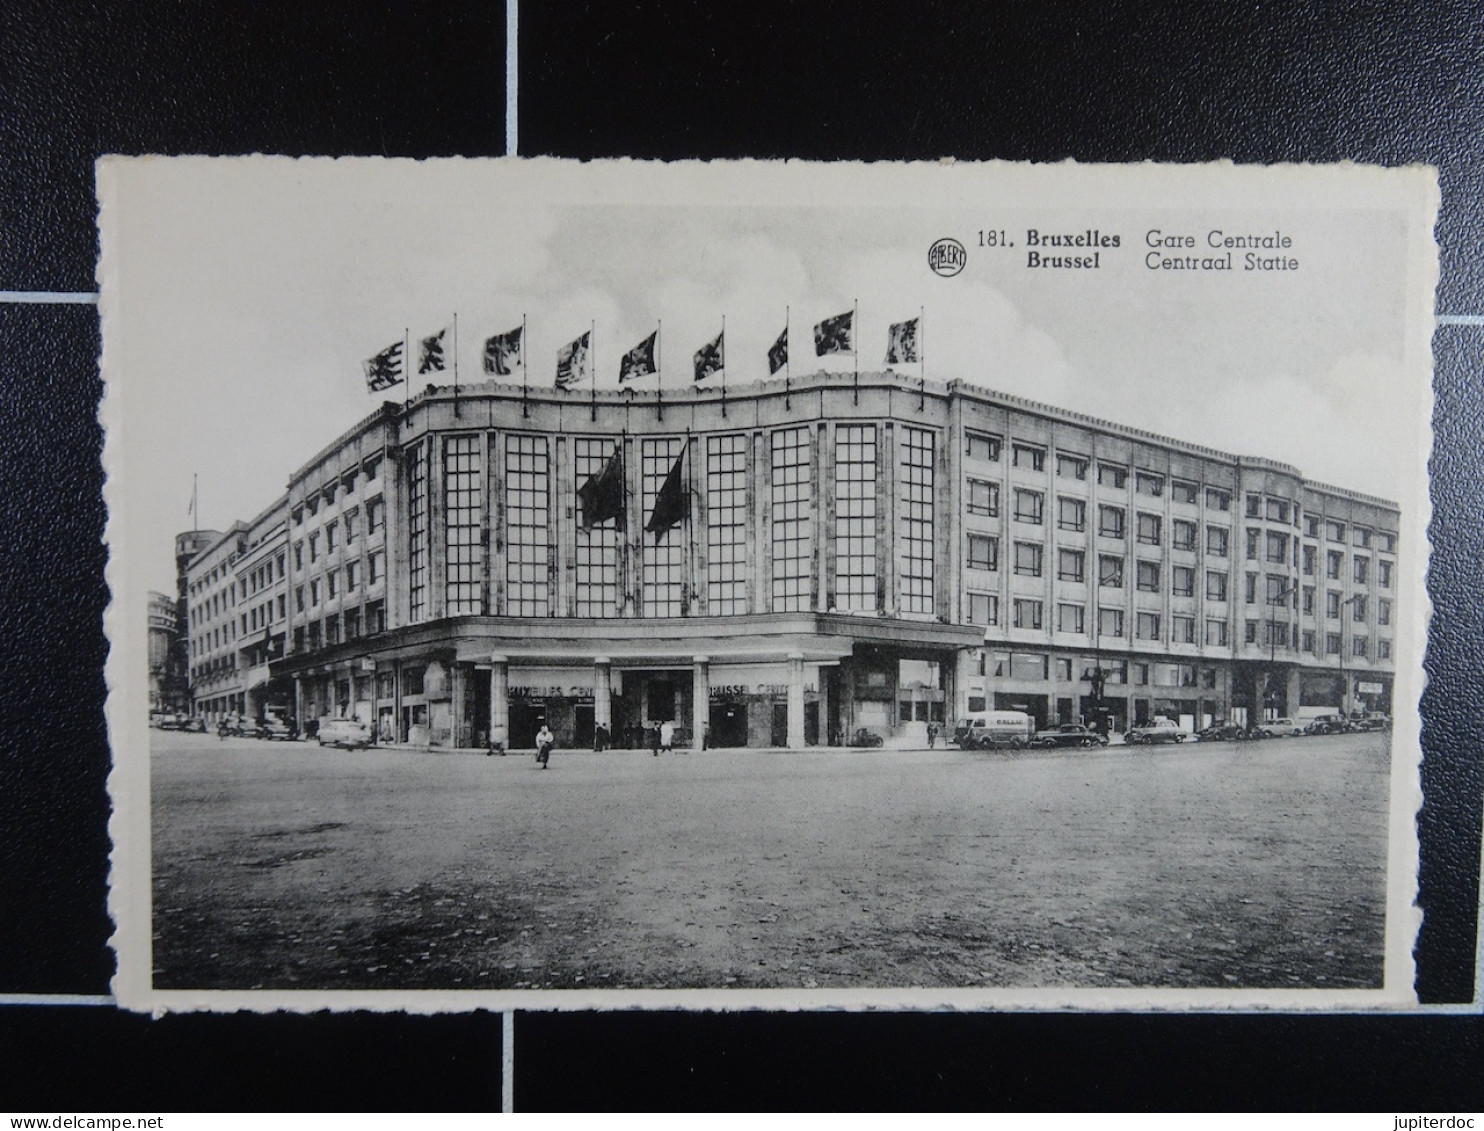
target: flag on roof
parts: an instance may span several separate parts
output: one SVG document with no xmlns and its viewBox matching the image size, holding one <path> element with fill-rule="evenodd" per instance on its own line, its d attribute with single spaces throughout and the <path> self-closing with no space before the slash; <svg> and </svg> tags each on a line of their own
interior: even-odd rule
<svg viewBox="0 0 1484 1131">
<path fill-rule="evenodd" d="M 495 335 L 485 341 L 483 367 L 487 375 L 509 376 L 516 366 L 523 366 L 523 327 L 518 327 L 503 334 Z"/>
<path fill-rule="evenodd" d="M 625 354 L 621 361 L 619 376 L 619 384 L 657 373 L 656 360 L 658 329 Z"/>
<path fill-rule="evenodd" d="M 850 353 L 854 351 L 853 338 L 853 322 L 854 310 L 824 320 L 814 326 L 814 341 L 817 356 L 839 353 Z"/>
<path fill-rule="evenodd" d="M 915 363 L 919 361 L 918 344 L 918 319 L 912 319 L 902 323 L 892 324 L 889 329 L 888 344 L 885 360 L 886 365 L 895 364 Z"/>
<path fill-rule="evenodd" d="M 716 338 L 702 347 L 694 354 L 694 381 L 699 382 L 716 373 L 724 370 L 724 329 Z"/>
<path fill-rule="evenodd" d="M 417 371 L 419 376 L 437 372 L 445 372 L 449 369 L 446 351 L 446 342 L 449 329 L 445 328 L 432 335 L 420 339 Z"/>
<path fill-rule="evenodd" d="M 403 342 L 399 341 L 387 347 L 363 363 L 364 372 L 369 392 L 374 392 L 384 390 L 402 382 L 404 378 Z"/>
<path fill-rule="evenodd" d="M 689 512 L 689 500 L 683 476 L 684 450 L 683 448 L 658 492 L 652 512 L 645 527 L 646 531 L 655 534 L 657 543 L 664 533 L 684 520 Z"/>
<path fill-rule="evenodd" d="M 555 386 L 564 389 L 580 382 L 591 378 L 591 330 L 558 350 Z"/>
<path fill-rule="evenodd" d="M 614 452 L 600 471 L 592 476 L 578 489 L 577 493 L 581 506 L 581 525 L 585 530 L 610 519 L 622 519 L 624 512 L 624 478 L 621 448 L 616 446 Z"/>
<path fill-rule="evenodd" d="M 788 364 L 788 327 L 786 326 L 768 352 L 768 359 L 770 376 L 774 375 Z"/>
</svg>

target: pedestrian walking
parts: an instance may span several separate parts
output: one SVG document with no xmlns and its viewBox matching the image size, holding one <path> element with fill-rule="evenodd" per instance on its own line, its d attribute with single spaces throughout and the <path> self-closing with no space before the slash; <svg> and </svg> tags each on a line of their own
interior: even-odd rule
<svg viewBox="0 0 1484 1131">
<path fill-rule="evenodd" d="M 938 735 L 938 727 L 934 724 L 930 723 L 927 728 L 927 738 L 928 746 L 930 750 L 934 748 Z"/>
<path fill-rule="evenodd" d="M 548 767 L 551 750 L 555 742 L 555 736 L 544 722 L 536 736 L 537 753 L 535 757 L 543 770 Z"/>
<path fill-rule="evenodd" d="M 659 727 L 659 747 L 667 753 L 672 752 L 675 727 L 672 720 L 664 720 Z"/>
</svg>

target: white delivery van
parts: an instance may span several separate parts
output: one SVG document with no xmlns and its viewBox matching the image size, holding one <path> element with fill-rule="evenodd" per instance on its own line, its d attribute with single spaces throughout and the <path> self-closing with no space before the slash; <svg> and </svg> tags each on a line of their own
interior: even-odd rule
<svg viewBox="0 0 1484 1131">
<path fill-rule="evenodd" d="M 955 742 L 964 749 L 1005 748 L 1021 749 L 1028 746 L 1035 733 L 1035 721 L 1028 713 L 1018 711 L 996 710 L 965 716 L 955 731 Z"/>
</svg>

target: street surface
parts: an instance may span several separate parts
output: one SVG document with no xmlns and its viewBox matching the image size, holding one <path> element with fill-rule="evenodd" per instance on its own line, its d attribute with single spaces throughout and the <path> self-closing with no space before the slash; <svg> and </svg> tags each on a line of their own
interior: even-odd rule
<svg viewBox="0 0 1484 1131">
<path fill-rule="evenodd" d="M 1105 986 L 1292 988 L 1379 987 L 1382 975 L 1389 736 L 1372 734 L 1153 747 L 1000 752 L 858 750 L 556 753 L 545 772 L 530 757 L 322 749 L 316 746 L 153 731 L 154 979 L 157 988 L 555 988 Z"/>
</svg>

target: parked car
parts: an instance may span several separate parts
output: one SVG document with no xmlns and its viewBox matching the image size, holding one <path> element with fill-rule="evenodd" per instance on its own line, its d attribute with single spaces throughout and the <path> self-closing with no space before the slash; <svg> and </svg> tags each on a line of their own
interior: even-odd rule
<svg viewBox="0 0 1484 1131">
<path fill-rule="evenodd" d="M 968 716 L 955 732 L 955 741 L 963 749 L 1006 748 L 1019 749 L 1029 745 L 1036 732 L 1034 720 L 1025 712 L 1006 710 L 999 710 Z"/>
<path fill-rule="evenodd" d="M 348 749 L 367 748 L 372 742 L 371 728 L 368 724 L 352 719 L 324 717 L 318 720 L 317 738 L 321 746 L 334 746 Z"/>
<path fill-rule="evenodd" d="M 268 716 L 259 729 L 258 737 L 268 740 L 281 740 L 285 741 L 292 740 L 295 736 L 288 724 L 279 718 Z"/>
<path fill-rule="evenodd" d="M 1036 732 L 1029 745 L 1041 747 L 1089 747 L 1108 744 L 1108 737 L 1081 724 L 1062 724 L 1056 727 Z"/>
<path fill-rule="evenodd" d="M 1290 718 L 1284 717 L 1260 724 L 1255 728 L 1262 732 L 1268 737 L 1285 737 L 1302 735 L 1306 733 L 1306 726 Z"/>
<path fill-rule="evenodd" d="M 1204 728 L 1196 733 L 1195 737 L 1197 741 L 1203 742 L 1220 741 L 1244 741 L 1251 737 L 1260 737 L 1250 735 L 1246 728 L 1235 724 L 1221 724 Z"/>
<path fill-rule="evenodd" d="M 1175 721 L 1161 717 L 1151 720 L 1146 724 L 1132 728 L 1125 735 L 1125 741 L 1130 744 L 1148 745 L 1163 742 L 1184 742 L 1186 734 Z"/>
<path fill-rule="evenodd" d="M 1386 730 L 1391 728 L 1391 718 L 1383 713 L 1375 712 L 1350 720 L 1349 725 L 1352 730 L 1361 732 Z"/>
<path fill-rule="evenodd" d="M 1305 728 L 1307 733 L 1311 735 L 1323 735 L 1349 732 L 1351 728 L 1349 723 L 1343 716 L 1336 714 L 1316 716 Z"/>
<path fill-rule="evenodd" d="M 851 737 L 847 745 L 851 747 L 862 748 L 874 748 L 883 746 L 883 737 L 867 728 L 858 728 Z"/>
<path fill-rule="evenodd" d="M 188 717 L 182 716 L 179 730 L 190 732 L 205 733 L 207 729 L 206 721 L 204 717 L 200 716 L 192 716 Z"/>
</svg>

